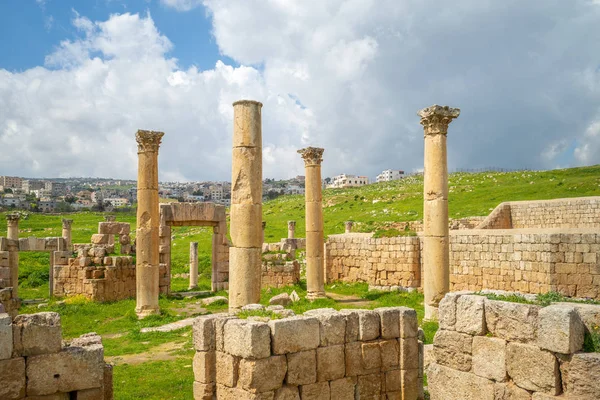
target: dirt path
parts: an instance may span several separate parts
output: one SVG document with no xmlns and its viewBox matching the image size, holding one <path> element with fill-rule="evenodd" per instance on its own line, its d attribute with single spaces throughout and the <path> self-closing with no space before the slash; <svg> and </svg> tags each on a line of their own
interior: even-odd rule
<svg viewBox="0 0 600 400">
<path fill-rule="evenodd" d="M 325 294 L 330 298 L 345 306 L 355 307 L 359 307 L 361 308 L 369 306 L 375 302 L 368 300 L 356 296 L 350 295 L 345 295 L 328 292 Z"/>
<path fill-rule="evenodd" d="M 120 355 L 120 356 L 105 357 L 106 362 L 108 362 L 114 365 L 125 364 L 135 365 L 153 361 L 171 361 L 176 359 L 179 357 L 173 353 L 183 348 L 185 344 L 184 342 L 177 343 L 173 342 L 167 342 L 152 348 L 146 352 L 135 354 Z"/>
</svg>

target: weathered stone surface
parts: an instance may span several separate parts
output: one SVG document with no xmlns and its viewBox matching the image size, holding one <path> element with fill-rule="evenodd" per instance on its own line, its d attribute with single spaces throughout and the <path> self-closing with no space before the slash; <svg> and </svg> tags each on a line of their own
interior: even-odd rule
<svg viewBox="0 0 600 400">
<path fill-rule="evenodd" d="M 281 294 L 274 296 L 269 300 L 269 304 L 272 305 L 278 305 L 287 306 L 293 303 L 288 293 L 281 293 Z"/>
<path fill-rule="evenodd" d="M 402 356 L 398 339 L 391 339 L 389 340 L 384 340 L 380 342 L 381 363 L 381 367 L 382 371 L 386 371 L 400 367 L 400 359 Z M 405 339 L 408 340 L 417 340 L 413 338 L 411 339 Z M 411 355 L 404 354 L 408 357 Z"/>
<path fill-rule="evenodd" d="M 226 323 L 230 320 L 237 319 L 237 317 L 229 315 L 225 315 L 219 317 L 214 320 L 215 345 L 217 351 L 225 352 L 224 341 L 225 343 L 225 327 Z M 194 331 L 194 335 L 196 335 L 195 330 Z"/>
<path fill-rule="evenodd" d="M 10 359 L 13 351 L 13 336 L 12 319 L 7 313 L 2 313 L 0 316 L 0 360 Z"/>
<path fill-rule="evenodd" d="M 369 310 L 358 310 L 359 320 L 359 340 L 364 341 L 372 340 L 377 339 L 380 335 L 380 320 L 379 315 L 377 312 Z"/>
<path fill-rule="evenodd" d="M 228 298 L 224 296 L 213 296 L 207 298 L 201 299 L 201 303 L 204 305 L 210 305 L 217 302 L 224 302 L 226 305 L 228 302 Z"/>
<path fill-rule="evenodd" d="M 356 378 L 347 377 L 339 379 L 330 381 L 330 389 L 332 394 L 332 398 L 342 400 L 355 400 L 355 394 Z"/>
<path fill-rule="evenodd" d="M 275 391 L 271 391 L 259 393 L 255 393 L 244 390 L 238 387 L 234 388 L 229 388 L 229 387 L 217 384 L 216 387 L 217 396 L 216 397 L 220 400 L 273 400 L 275 395 Z M 210 399 L 214 400 L 214 397 Z"/>
<path fill-rule="evenodd" d="M 344 315 L 346 319 L 346 330 L 345 339 L 346 343 L 357 341 L 359 337 L 359 316 L 356 310 L 342 309 L 339 313 Z"/>
<path fill-rule="evenodd" d="M 427 371 L 428 381 L 428 389 L 432 399 L 439 400 L 495 400 L 494 385 L 492 381 L 477 376 L 473 374 L 459 371 L 437 364 L 431 364 Z"/>
<path fill-rule="evenodd" d="M 300 387 L 300 391 L 302 400 L 330 400 L 330 389 L 329 382 L 319 382 L 312 384 L 308 385 L 304 385 Z"/>
<path fill-rule="evenodd" d="M 276 390 L 281 387 L 287 372 L 286 356 L 274 356 L 256 360 L 240 359 L 238 385 L 244 389 L 249 391 L 258 393 Z"/>
<path fill-rule="evenodd" d="M 567 392 L 574 395 L 581 396 L 592 399 L 600 399 L 600 353 L 579 353 L 574 354 L 569 364 L 567 382 Z"/>
<path fill-rule="evenodd" d="M 44 312 L 35 314 L 23 314 L 16 317 L 13 322 L 13 341 L 14 345 L 13 352 L 19 356 L 29 356 L 41 354 L 56 353 L 61 350 L 62 342 L 62 332 L 59 314 L 52 312 Z"/>
<path fill-rule="evenodd" d="M 298 352 L 300 351 L 314 349 L 318 347 L 320 342 L 320 325 L 318 319 L 311 317 L 294 317 L 278 320 L 271 320 L 269 323 L 270 331 L 272 338 L 272 346 L 274 354 L 282 354 Z"/>
<path fill-rule="evenodd" d="M 485 378 L 494 380 L 498 382 L 502 382 L 506 380 L 506 368 L 505 357 L 506 341 L 502 339 L 482 336 L 476 336 L 473 338 L 472 353 L 472 359 L 473 373 Z"/>
<path fill-rule="evenodd" d="M 235 387 L 237 383 L 238 378 L 239 364 L 239 358 L 223 352 L 216 352 L 216 382 L 219 384 L 230 387 Z"/>
<path fill-rule="evenodd" d="M 329 346 L 341 344 L 345 342 L 346 323 L 346 319 L 344 315 L 337 312 L 328 312 L 326 313 L 319 313 L 314 316 L 319 320 L 320 328 L 320 346 Z"/>
<path fill-rule="evenodd" d="M 585 328 L 580 316 L 574 307 L 563 305 L 552 305 L 539 310 L 538 318 L 538 346 L 543 349 L 558 353 L 568 354 L 577 352 L 583 347 Z"/>
<path fill-rule="evenodd" d="M 561 388 L 558 362 L 555 356 L 551 353 L 532 346 L 513 342 L 507 344 L 506 351 L 506 362 L 507 372 L 517 386 L 528 390 L 544 392 L 555 395 L 559 393 Z"/>
<path fill-rule="evenodd" d="M 400 311 L 395 307 L 384 307 L 380 308 L 376 308 L 374 311 L 378 312 L 380 317 L 381 327 L 381 337 L 384 339 L 392 339 L 400 337 Z"/>
<path fill-rule="evenodd" d="M 93 389 L 89 389 L 77 391 L 77 395 L 76 399 L 79 400 L 104 400 L 104 393 L 102 388 L 95 388 Z"/>
<path fill-rule="evenodd" d="M 537 335 L 538 314 L 540 307 L 535 305 L 523 304 L 500 301 L 485 300 L 485 314 L 487 329 L 493 336 L 510 341 L 516 341 L 524 343 L 532 343 L 536 341 Z"/>
<path fill-rule="evenodd" d="M 215 387 L 214 383 L 209 384 L 205 384 L 195 381 L 193 384 L 193 394 L 194 400 L 212 400 L 215 392 Z"/>
<path fill-rule="evenodd" d="M 32 356 L 27 358 L 26 372 L 27 376 L 27 395 L 45 395 L 57 392 L 68 392 L 101 387 L 104 375 L 103 349 L 101 345 L 93 345 L 86 347 L 68 347 L 59 353 Z"/>
<path fill-rule="evenodd" d="M 364 355 L 368 357 L 366 360 L 363 360 L 363 343 L 359 342 L 352 342 L 345 345 L 346 376 L 354 376 L 372 373 L 379 372 L 379 365 L 371 366 L 374 368 L 370 370 L 368 364 L 364 361 L 373 362 L 375 353 L 375 347 L 366 347 Z"/>
<path fill-rule="evenodd" d="M 419 395 L 420 389 L 423 384 L 423 378 L 419 376 L 419 371 L 416 369 L 409 370 L 401 370 L 401 381 L 402 385 L 400 393 L 402 399 L 417 399 Z"/>
<path fill-rule="evenodd" d="M 418 369 L 419 365 L 419 344 L 417 338 L 407 338 L 399 340 L 400 350 L 400 369 L 407 370 Z"/>
<path fill-rule="evenodd" d="M 401 370 L 395 370 L 389 371 L 385 373 L 385 388 L 386 392 L 397 392 L 401 391 L 402 387 L 401 374 Z"/>
<path fill-rule="evenodd" d="M 314 383 L 317 381 L 317 373 L 316 350 L 309 350 L 296 353 L 291 353 L 287 354 L 287 364 L 288 368 L 286 380 L 287 383 L 293 385 L 302 385 Z"/>
<path fill-rule="evenodd" d="M 470 371 L 472 363 L 472 347 L 473 337 L 467 334 L 452 331 L 438 330 L 434 338 L 434 356 L 437 363 L 446 366 L 462 371 Z"/>
<path fill-rule="evenodd" d="M 300 400 L 299 390 L 298 387 L 294 386 L 285 385 L 276 391 L 275 395 L 274 400 Z"/>
<path fill-rule="evenodd" d="M 485 318 L 485 297 L 476 295 L 462 295 L 457 299 L 456 306 L 456 317 L 455 330 L 472 335 L 482 335 L 486 333 Z"/>
<path fill-rule="evenodd" d="M 518 387 L 512 381 L 507 383 L 496 383 L 494 387 L 495 393 L 495 400 L 531 400 L 531 395 L 528 391 Z"/>
<path fill-rule="evenodd" d="M 441 301 L 440 301 L 438 309 L 438 315 L 439 329 L 450 330 L 454 330 L 456 321 L 456 303 L 460 295 L 455 293 L 447 293 Z"/>
<path fill-rule="evenodd" d="M 26 385 L 25 364 L 25 359 L 21 357 L 0 361 L 0 399 L 5 399 L 9 400 L 14 399 L 19 399 L 25 396 Z"/>
<path fill-rule="evenodd" d="M 418 324 L 417 315 L 415 310 L 407 307 L 398 307 L 400 314 L 400 338 L 408 338 L 417 337 L 418 331 Z"/>
<path fill-rule="evenodd" d="M 376 373 L 374 374 L 364 375 L 358 376 L 357 382 L 357 386 L 356 390 L 358 394 L 358 399 L 367 399 L 371 398 L 376 399 L 380 398 L 382 390 L 382 385 L 384 382 L 384 375 L 380 373 Z"/>
<path fill-rule="evenodd" d="M 241 320 L 233 319 L 226 322 L 224 329 L 224 347 L 230 354 L 245 358 L 254 358 L 256 359 L 269 357 L 271 353 L 271 332 L 268 325 L 264 323 L 247 320 Z"/>
<path fill-rule="evenodd" d="M 317 379 L 319 382 L 324 381 L 328 381 L 343 378 L 345 374 L 345 352 L 344 345 L 333 345 L 335 346 L 321 347 L 317 348 L 316 352 L 317 362 Z"/>
<path fill-rule="evenodd" d="M 209 351 L 197 351 L 194 356 L 193 361 L 193 369 L 194 373 L 195 381 L 206 384 L 215 382 L 216 374 L 216 352 L 213 350 Z"/>
<path fill-rule="evenodd" d="M 361 344 L 362 360 L 362 366 L 367 370 L 378 371 L 381 367 L 381 350 L 378 342 L 367 342 Z"/>
</svg>

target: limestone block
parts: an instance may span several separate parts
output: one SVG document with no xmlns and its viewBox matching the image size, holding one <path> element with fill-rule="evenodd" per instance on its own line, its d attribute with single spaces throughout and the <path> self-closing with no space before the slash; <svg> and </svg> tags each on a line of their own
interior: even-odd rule
<svg viewBox="0 0 600 400">
<path fill-rule="evenodd" d="M 195 381 L 206 384 L 210 383 L 214 383 L 216 378 L 216 353 L 213 349 L 209 351 L 197 351 L 194 356 L 193 361 L 193 367 L 194 377 Z"/>
<path fill-rule="evenodd" d="M 472 363 L 472 347 L 473 337 L 466 334 L 453 331 L 438 330 L 435 335 L 434 340 L 434 356 L 435 360 L 438 364 L 450 367 L 462 371 L 470 371 Z"/>
<path fill-rule="evenodd" d="M 319 382 L 313 384 L 300 386 L 301 400 L 330 400 L 330 389 L 329 382 Z"/>
<path fill-rule="evenodd" d="M 357 341 L 359 337 L 359 316 L 357 310 L 345 309 L 340 310 L 340 314 L 344 315 L 346 320 L 346 328 L 345 339 L 346 343 Z"/>
<path fill-rule="evenodd" d="M 473 338 L 472 355 L 472 359 L 473 373 L 479 376 L 499 382 L 506 381 L 505 349 L 506 347 L 506 341 L 502 339 L 482 336 L 476 336 Z"/>
<path fill-rule="evenodd" d="M 109 240 L 109 235 L 105 234 L 93 234 L 91 237 L 91 243 L 97 245 L 104 245 L 108 244 Z"/>
<path fill-rule="evenodd" d="M 356 378 L 347 377 L 339 379 L 330 381 L 330 389 L 332 394 L 332 398 L 339 400 L 355 400 L 355 394 Z"/>
<path fill-rule="evenodd" d="M 25 358 L 20 357 L 0 361 L 0 399 L 19 399 L 25 397 L 26 387 Z"/>
<path fill-rule="evenodd" d="M 27 360 L 26 370 L 27 378 L 27 395 L 45 395 L 57 392 L 68 392 L 101 387 L 104 375 L 104 369 L 103 350 L 101 345 L 92 345 L 85 347 L 68 347 L 59 353 L 30 356 Z"/>
<path fill-rule="evenodd" d="M 319 319 L 312 317 L 293 317 L 279 320 L 273 320 L 269 321 L 269 325 L 272 339 L 272 348 L 274 354 L 281 354 L 292 353 L 307 350 L 316 349 L 320 343 L 320 328 Z"/>
<path fill-rule="evenodd" d="M 380 317 L 381 329 L 381 337 L 384 339 L 391 339 L 400 337 L 400 312 L 398 308 L 394 307 L 384 307 L 382 308 L 376 308 L 374 311 L 378 312 Z"/>
<path fill-rule="evenodd" d="M 402 387 L 401 374 L 401 370 L 395 370 L 389 371 L 385 373 L 385 390 L 387 393 L 392 392 L 397 392 L 401 391 Z"/>
<path fill-rule="evenodd" d="M 51 312 L 44 312 L 35 314 L 23 314 L 16 317 L 13 322 L 13 353 L 20 356 L 29 356 L 41 354 L 56 353 L 61 350 L 62 342 L 62 333 L 59 313 Z"/>
<path fill-rule="evenodd" d="M 381 367 L 381 350 L 378 342 L 374 342 L 361 343 L 362 365 L 365 370 L 379 371 Z"/>
<path fill-rule="evenodd" d="M 311 314 L 315 316 L 319 321 L 320 333 L 320 346 L 330 346 L 345 343 L 346 321 L 345 315 L 335 312 L 327 312 Z"/>
<path fill-rule="evenodd" d="M 359 399 L 367 399 L 372 398 L 376 399 L 380 398 L 382 390 L 382 385 L 384 382 L 384 375 L 380 373 L 373 374 L 365 375 L 358 376 L 357 383 L 357 387 L 356 391 Z"/>
<path fill-rule="evenodd" d="M 574 307 L 563 305 L 552 305 L 539 310 L 538 318 L 538 346 L 543 349 L 558 353 L 568 354 L 577 352 L 583 347 L 585 328 L 580 316 Z"/>
<path fill-rule="evenodd" d="M 506 351 L 506 362 L 507 372 L 516 385 L 524 389 L 544 392 L 556 395 L 560 392 L 561 388 L 560 375 L 558 362 L 555 356 L 551 353 L 532 346 L 513 342 L 507 344 Z"/>
<path fill-rule="evenodd" d="M 538 314 L 540 307 L 535 305 L 523 304 L 500 301 L 485 300 L 485 314 L 487 330 L 495 337 L 501 338 L 510 341 L 516 341 L 524 343 L 531 343 L 536 341 L 537 334 Z"/>
<path fill-rule="evenodd" d="M 242 389 L 238 387 L 234 388 L 229 388 L 229 387 L 217 384 L 216 387 L 216 397 L 220 400 L 274 400 L 275 391 L 271 391 L 259 393 L 253 393 Z M 210 398 L 214 400 L 214 397 Z"/>
<path fill-rule="evenodd" d="M 410 370 L 401 370 L 401 381 L 402 385 L 400 393 L 402 399 L 417 399 L 421 390 L 423 386 L 423 378 L 419 376 L 419 371 L 416 369 L 412 369 Z"/>
<path fill-rule="evenodd" d="M 240 320 L 234 319 L 226 322 L 224 329 L 224 347 L 229 354 L 245 358 L 255 358 L 257 359 L 269 357 L 271 353 L 271 333 L 268 324 L 249 320 Z"/>
<path fill-rule="evenodd" d="M 262 171 L 262 149 L 259 147 L 234 147 L 232 150 L 232 183 L 231 204 L 256 204 L 258 205 L 262 203 L 262 173 L 249 173 L 253 171 Z"/>
<path fill-rule="evenodd" d="M 288 293 L 281 293 L 281 294 L 274 296 L 269 300 L 269 304 L 272 305 L 277 305 L 286 306 L 291 305 L 292 301 Z"/>
<path fill-rule="evenodd" d="M 495 400 L 531 400 L 531 394 L 526 390 L 520 388 L 510 381 L 506 383 L 496 383 L 494 387 L 495 393 Z"/>
<path fill-rule="evenodd" d="M 250 248 L 258 248 L 262 247 L 262 204 L 232 204 L 230 208 L 230 233 L 232 242 L 235 247 Z"/>
<path fill-rule="evenodd" d="M 300 352 L 287 354 L 287 369 L 288 367 L 286 382 L 292 385 L 302 385 L 314 383 L 317 381 L 317 371 L 316 350 L 309 350 Z"/>
<path fill-rule="evenodd" d="M 256 360 L 240 359 L 238 386 L 255 393 L 260 393 L 275 390 L 281 387 L 287 372 L 286 356 L 274 356 Z"/>
<path fill-rule="evenodd" d="M 96 388 L 92 389 L 89 389 L 77 391 L 76 395 L 77 395 L 76 399 L 79 400 L 104 400 L 104 393 L 102 388 Z"/>
<path fill-rule="evenodd" d="M 418 324 L 417 315 L 415 310 L 407 307 L 398 307 L 400 315 L 400 338 L 410 338 L 417 337 L 418 331 Z"/>
<path fill-rule="evenodd" d="M 377 339 L 380 335 L 380 320 L 379 315 L 376 311 L 366 310 L 357 310 L 359 318 L 358 320 L 359 326 L 359 340 L 364 341 L 372 340 Z"/>
<path fill-rule="evenodd" d="M 596 399 L 600 398 L 600 353 L 578 353 L 573 355 L 568 368 L 568 376 L 566 380 L 567 392 L 574 395 L 581 396 L 592 399 Z"/>
<path fill-rule="evenodd" d="M 386 371 L 398 368 L 400 365 L 401 352 L 399 342 L 397 339 L 392 339 L 388 340 L 383 340 L 379 342 L 381 355 L 381 367 L 382 371 Z"/>
<path fill-rule="evenodd" d="M 228 321 L 233 319 L 237 319 L 237 317 L 229 315 L 224 315 L 214 320 L 214 326 L 215 338 L 214 336 L 216 350 L 218 351 L 225 352 L 224 339 L 225 333 L 224 335 L 225 326 Z M 198 346 L 195 346 L 199 351 Z"/>
<path fill-rule="evenodd" d="M 319 382 L 340 379 L 344 377 L 345 373 L 345 349 L 343 344 L 341 345 L 336 345 L 317 348 L 316 352 L 317 370 L 317 379 Z"/>
<path fill-rule="evenodd" d="M 194 400 L 213 400 L 213 396 L 215 392 L 215 383 L 208 384 L 204 384 L 199 382 L 194 381 L 193 386 L 193 394 Z"/>
<path fill-rule="evenodd" d="M 456 318 L 455 329 L 460 332 L 466 333 L 472 335 L 484 335 L 486 330 L 485 323 L 485 297 L 476 295 L 462 295 L 457 299 L 456 306 Z"/>
<path fill-rule="evenodd" d="M 276 391 L 275 395 L 274 400 L 300 400 L 299 390 L 298 387 L 294 386 L 284 385 Z"/>
<path fill-rule="evenodd" d="M 12 318 L 8 314 L 4 313 L 0 313 L 0 360 L 10 359 L 13 351 L 13 337 Z"/>
<path fill-rule="evenodd" d="M 418 369 L 419 365 L 419 343 L 417 338 L 407 338 L 399 340 L 400 348 L 400 368 L 404 370 Z"/>
<path fill-rule="evenodd" d="M 428 390 L 432 399 L 439 400 L 495 400 L 494 385 L 492 381 L 483 378 L 470 373 L 458 371 L 454 369 L 437 364 L 431 364 L 427 371 L 428 381 Z"/>
<path fill-rule="evenodd" d="M 376 359 L 375 348 L 367 346 L 365 349 L 365 354 L 363 354 L 363 343 L 359 342 L 352 342 L 345 345 L 345 364 L 346 376 L 355 376 L 379 372 L 379 365 L 375 364 L 375 368 L 369 370 L 366 361 L 372 364 Z M 368 356 L 366 360 L 364 360 L 364 356 Z"/>
<path fill-rule="evenodd" d="M 216 383 L 230 387 L 235 387 L 237 383 L 238 377 L 239 358 L 223 352 L 218 351 L 220 352 L 216 352 Z"/>
</svg>

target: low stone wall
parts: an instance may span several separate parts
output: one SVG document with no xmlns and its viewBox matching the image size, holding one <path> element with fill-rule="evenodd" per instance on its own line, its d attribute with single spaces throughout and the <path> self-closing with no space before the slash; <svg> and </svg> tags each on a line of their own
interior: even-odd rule
<svg viewBox="0 0 600 400">
<path fill-rule="evenodd" d="M 277 288 L 297 284 L 300 280 L 300 264 L 297 260 L 277 262 L 263 260 L 262 268 L 261 287 L 264 288 L 272 287 Z"/>
<path fill-rule="evenodd" d="M 584 197 L 582 198 L 574 198 L 534 201 L 503 202 L 476 228 L 483 229 L 558 228 L 600 228 L 600 197 Z"/>
<path fill-rule="evenodd" d="M 101 337 L 95 334 L 87 334 L 72 340 L 70 344 L 63 346 L 60 316 L 56 313 L 40 313 L 29 315 L 19 315 L 13 320 L 6 314 L 0 314 L 0 399 L 74 399 L 113 400 L 112 366 L 105 364 Z"/>
<path fill-rule="evenodd" d="M 420 287 L 420 246 L 418 237 L 373 238 L 372 234 L 350 233 L 351 234 L 330 235 L 327 241 L 325 253 L 326 261 L 326 278 L 327 282 L 336 281 L 346 281 L 350 282 L 359 281 L 366 282 L 374 286 L 387 286 Z"/>
<path fill-rule="evenodd" d="M 586 327 L 577 305 L 566 303 L 553 305 L 544 308 L 534 305 L 489 300 L 481 296 L 450 293 L 441 301 L 439 309 L 439 329 L 434 339 L 432 363 L 427 366 L 428 387 L 432 400 L 548 400 L 552 399 L 579 400 L 600 398 L 600 353 L 581 353 Z M 600 315 L 600 306 L 594 306 L 598 315 Z"/>
<path fill-rule="evenodd" d="M 414 310 L 402 307 L 372 310 L 345 310 L 338 312 L 332 309 L 313 310 L 302 316 L 267 321 L 237 319 L 230 315 L 214 315 L 199 317 L 194 324 L 194 345 L 196 350 L 193 365 L 195 379 L 194 399 L 334 399 L 395 399 L 414 400 L 423 398 L 422 354 L 422 344 L 418 339 L 417 316 Z"/>
</svg>

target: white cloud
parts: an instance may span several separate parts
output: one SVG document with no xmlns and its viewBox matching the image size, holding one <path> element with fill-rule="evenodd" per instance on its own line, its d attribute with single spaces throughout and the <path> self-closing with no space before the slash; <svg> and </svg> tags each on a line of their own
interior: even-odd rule
<svg viewBox="0 0 600 400">
<path fill-rule="evenodd" d="M 202 0 L 160 0 L 161 4 L 165 5 L 165 6 L 173 8 L 178 11 L 189 11 L 193 9 L 202 5 Z"/>
</svg>

